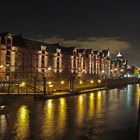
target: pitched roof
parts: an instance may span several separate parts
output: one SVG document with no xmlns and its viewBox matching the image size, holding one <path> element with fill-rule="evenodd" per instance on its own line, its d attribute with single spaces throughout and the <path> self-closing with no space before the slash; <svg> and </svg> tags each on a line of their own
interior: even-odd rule
<svg viewBox="0 0 140 140">
<path fill-rule="evenodd" d="M 8 34 L 12 35 L 13 41 L 13 46 L 15 46 L 29 49 L 34 50 L 40 50 L 40 47 L 43 46 L 48 46 L 46 47 L 46 51 L 47 51 L 51 53 L 55 53 L 57 48 L 62 50 L 60 51 L 67 54 L 71 54 L 73 51 L 75 47 L 67 47 L 69 48 L 61 46 L 60 47 L 59 43 L 53 44 L 49 44 L 45 42 L 38 41 L 30 39 L 27 39 L 25 38 L 21 35 L 15 35 L 8 32 L 3 32 L 5 33 L 0 33 L 1 41 L 2 44 L 5 44 L 5 36 L 9 35 Z"/>
</svg>

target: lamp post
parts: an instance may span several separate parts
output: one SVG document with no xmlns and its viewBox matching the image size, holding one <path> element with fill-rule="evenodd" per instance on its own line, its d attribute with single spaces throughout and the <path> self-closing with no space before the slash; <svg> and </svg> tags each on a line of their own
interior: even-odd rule
<svg viewBox="0 0 140 140">
<path fill-rule="evenodd" d="M 72 73 L 70 70 L 70 92 L 73 92 L 75 87 L 74 88 L 75 76 L 75 72 Z"/>
</svg>

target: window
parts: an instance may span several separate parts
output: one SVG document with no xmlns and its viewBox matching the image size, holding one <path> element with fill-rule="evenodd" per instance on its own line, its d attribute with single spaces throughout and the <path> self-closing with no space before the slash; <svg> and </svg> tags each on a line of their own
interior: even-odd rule
<svg viewBox="0 0 140 140">
<path fill-rule="evenodd" d="M 42 50 L 42 54 L 45 54 L 45 50 Z"/>
<path fill-rule="evenodd" d="M 11 46 L 7 46 L 7 50 L 11 50 Z"/>
<path fill-rule="evenodd" d="M 42 57 L 43 61 L 45 57 L 43 54 Z"/>
<path fill-rule="evenodd" d="M 42 61 L 42 64 L 44 64 L 44 59 L 40 60 Z"/>
</svg>

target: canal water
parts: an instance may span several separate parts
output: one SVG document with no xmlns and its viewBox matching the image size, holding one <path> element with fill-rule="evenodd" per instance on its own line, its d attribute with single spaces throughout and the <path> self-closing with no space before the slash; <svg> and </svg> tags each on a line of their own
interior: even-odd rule
<svg viewBox="0 0 140 140">
<path fill-rule="evenodd" d="M 32 97 L 24 97 L 6 98 L 0 97 L 0 104 L 5 104 L 7 107 L 7 114 L 3 115 L 0 115 L 0 140 L 136 140 L 136 132 L 138 113 L 138 105 L 139 101 L 140 89 L 139 85 L 127 85 L 129 86 L 119 89 L 113 89 L 95 92 L 87 94 L 83 94 L 78 96 L 56 99 L 52 99 L 44 101 L 40 100 L 35 102 Z"/>
</svg>

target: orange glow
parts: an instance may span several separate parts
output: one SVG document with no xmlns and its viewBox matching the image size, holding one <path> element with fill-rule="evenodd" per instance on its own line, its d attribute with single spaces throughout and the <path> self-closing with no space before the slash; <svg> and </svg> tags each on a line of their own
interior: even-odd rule
<svg viewBox="0 0 140 140">
<path fill-rule="evenodd" d="M 29 112 L 26 106 L 21 106 L 18 111 L 17 119 L 15 125 L 17 131 L 16 134 L 15 139 L 27 139 L 27 138 L 29 131 Z"/>
<path fill-rule="evenodd" d="M 99 79 L 96 81 L 99 83 L 101 83 L 101 80 Z"/>
<path fill-rule="evenodd" d="M 67 116 L 66 112 L 67 114 L 66 107 L 67 109 L 66 102 L 65 98 L 61 98 L 59 99 L 60 103 L 59 101 L 58 112 L 58 123 L 57 121 L 58 125 L 58 132 L 63 134 L 65 130 L 66 120 L 66 114 Z"/>
<path fill-rule="evenodd" d="M 63 85 L 65 83 L 62 79 L 61 84 Z"/>
<path fill-rule="evenodd" d="M 79 83 L 82 84 L 83 84 L 83 81 L 81 79 Z"/>
<path fill-rule="evenodd" d="M 50 81 L 47 83 L 50 85 L 53 83 Z"/>
<path fill-rule="evenodd" d="M 97 96 L 97 112 L 100 113 L 101 111 L 101 102 L 102 100 L 101 91 L 98 91 Z"/>
<path fill-rule="evenodd" d="M 55 86 L 50 84 L 49 87 L 51 88 Z"/>
<path fill-rule="evenodd" d="M 90 118 L 92 118 L 94 114 L 94 93 L 90 93 L 89 100 L 89 109 L 88 113 Z"/>
<path fill-rule="evenodd" d="M 92 84 L 95 82 L 92 80 L 89 82 Z"/>
</svg>

